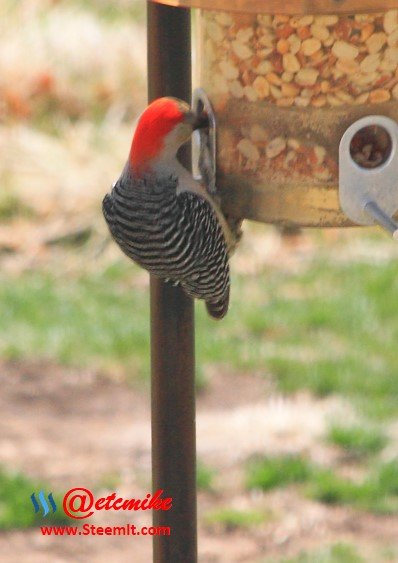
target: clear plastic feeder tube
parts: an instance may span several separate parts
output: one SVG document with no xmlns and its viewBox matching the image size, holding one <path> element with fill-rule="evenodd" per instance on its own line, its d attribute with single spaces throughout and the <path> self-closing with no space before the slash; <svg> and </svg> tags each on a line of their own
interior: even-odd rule
<svg viewBox="0 0 398 563">
<path fill-rule="evenodd" d="M 299 15 L 247 13 L 199 10 L 199 85 L 207 92 L 217 116 L 217 179 L 226 209 L 234 214 L 269 222 L 324 226 L 342 226 L 351 223 L 340 208 L 338 196 L 338 164 L 340 140 L 349 126 L 362 117 L 373 114 L 383 115 L 398 121 L 398 9 L 375 13 Z"/>
</svg>

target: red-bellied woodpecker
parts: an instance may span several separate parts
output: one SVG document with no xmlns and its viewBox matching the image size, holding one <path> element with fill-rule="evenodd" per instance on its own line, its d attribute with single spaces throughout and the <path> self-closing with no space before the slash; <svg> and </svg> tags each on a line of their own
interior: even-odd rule
<svg viewBox="0 0 398 563">
<path fill-rule="evenodd" d="M 186 103 L 173 98 L 160 98 L 151 103 L 140 117 L 133 139 L 128 160 L 120 177 L 103 201 L 103 214 L 114 239 L 126 255 L 152 274 L 181 287 L 192 297 L 205 300 L 208 312 L 213 318 L 220 319 L 227 313 L 229 301 L 229 269 L 228 256 L 236 241 L 218 205 L 201 184 L 179 162 L 176 157 L 179 147 L 189 139 L 194 129 L 208 126 L 206 116 L 196 116 Z"/>
</svg>

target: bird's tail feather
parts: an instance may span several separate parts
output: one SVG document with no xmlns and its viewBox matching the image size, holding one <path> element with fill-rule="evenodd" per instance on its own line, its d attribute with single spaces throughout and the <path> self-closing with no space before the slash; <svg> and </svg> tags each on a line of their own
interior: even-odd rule
<svg viewBox="0 0 398 563">
<path fill-rule="evenodd" d="M 227 314 L 229 306 L 229 288 L 226 295 L 223 299 L 216 302 L 206 302 L 206 306 L 208 313 L 212 318 L 216 320 L 220 320 Z"/>
</svg>

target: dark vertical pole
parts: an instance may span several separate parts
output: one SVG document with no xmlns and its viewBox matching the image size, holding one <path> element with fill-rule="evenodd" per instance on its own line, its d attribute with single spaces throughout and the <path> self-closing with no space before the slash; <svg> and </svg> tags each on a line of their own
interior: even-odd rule
<svg viewBox="0 0 398 563">
<path fill-rule="evenodd" d="M 174 498 L 171 511 L 154 511 L 153 526 L 171 526 L 171 536 L 154 536 L 154 563 L 195 563 L 197 559 L 196 514 L 196 455 L 194 369 L 194 319 L 193 302 L 179 289 L 166 284 L 155 278 L 151 278 L 151 347 L 152 369 L 152 465 L 154 490 L 163 489 L 166 496 Z M 186 9 L 170 7 L 148 1 L 148 13 L 148 90 L 149 100 L 164 96 L 174 96 L 189 101 L 191 94 L 191 67 L 190 12 Z M 187 167 L 190 163 L 189 150 L 184 150 L 181 155 L 181 160 Z"/>
</svg>

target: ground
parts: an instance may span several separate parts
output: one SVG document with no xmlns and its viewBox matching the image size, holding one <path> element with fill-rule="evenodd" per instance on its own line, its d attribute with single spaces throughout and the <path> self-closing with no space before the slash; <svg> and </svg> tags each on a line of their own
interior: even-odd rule
<svg viewBox="0 0 398 563">
<path fill-rule="evenodd" d="M 379 546 L 392 547 L 397 538 L 397 518 L 360 513 L 343 507 L 329 507 L 304 498 L 291 488 L 255 495 L 245 492 L 242 485 L 241 462 L 252 454 L 267 451 L 313 451 L 313 456 L 325 464 L 336 454 L 330 447 L 322 446 L 318 439 L 328 418 L 333 414 L 346 412 L 350 408 L 338 399 L 313 400 L 306 392 L 287 398 L 275 393 L 264 378 L 234 374 L 232 387 L 230 373 L 216 372 L 203 393 L 199 393 L 197 408 L 198 456 L 217 470 L 217 492 L 200 492 L 198 507 L 201 524 L 199 531 L 199 560 L 204 563 L 256 562 L 274 560 L 344 541 L 357 546 L 359 552 L 376 562 L 381 555 Z M 111 380 L 89 370 L 66 369 L 50 363 L 8 362 L 1 366 L 1 448 L 3 462 L 8 466 L 50 483 L 61 492 L 73 486 L 93 487 L 103 482 L 103 493 L 116 489 L 123 497 L 144 495 L 150 488 L 150 426 L 149 389 Z M 0 536 L 0 548 L 3 562 L 97 562 L 133 560 L 137 563 L 147 563 L 151 557 L 151 542 L 149 538 L 94 537 L 74 538 L 43 538 L 37 528 L 26 531 L 3 532 Z M 221 526 L 206 524 L 206 512 L 226 506 L 242 509 L 262 510 L 267 515 L 262 524 L 246 529 L 228 531 Z M 124 524 L 132 519 L 124 513 L 116 515 L 102 512 L 90 522 L 100 524 Z M 146 515 L 136 513 L 134 523 L 149 524 Z M 115 478 L 116 488 L 108 485 Z"/>
</svg>

